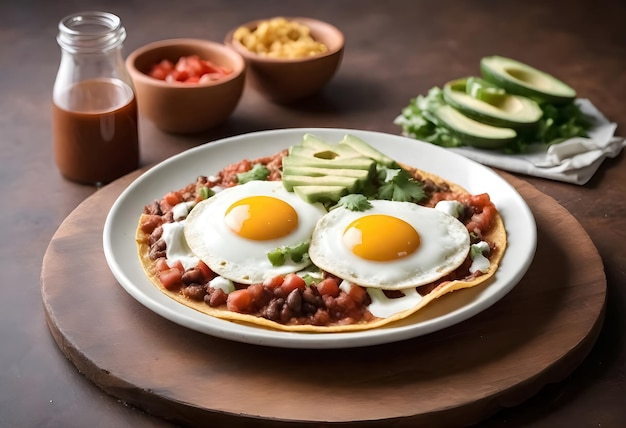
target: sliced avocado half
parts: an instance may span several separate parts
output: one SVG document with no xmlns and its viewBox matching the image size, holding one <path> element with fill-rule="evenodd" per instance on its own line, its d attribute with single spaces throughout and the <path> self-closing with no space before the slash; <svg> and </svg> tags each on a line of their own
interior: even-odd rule
<svg viewBox="0 0 626 428">
<path fill-rule="evenodd" d="M 314 203 L 319 202 L 324 203 L 328 202 L 333 203 L 338 201 L 343 196 L 348 193 L 347 189 L 343 186 L 336 185 L 306 185 L 302 186 L 295 186 L 293 189 L 294 193 L 307 203 Z"/>
<path fill-rule="evenodd" d="M 434 113 L 441 125 L 445 127 L 460 138 L 467 144 L 478 148 L 491 149 L 498 149 L 505 146 L 517 137 L 517 132 L 511 128 L 492 126 L 475 120 L 465 115 L 450 105 L 444 104 L 435 109 Z"/>
<path fill-rule="evenodd" d="M 396 161 L 373 147 L 361 139 L 352 135 L 346 134 L 340 144 L 349 146 L 359 152 L 363 155 L 375 160 L 379 163 L 385 166 L 390 167 L 397 167 L 398 165 Z"/>
<path fill-rule="evenodd" d="M 282 179 L 283 185 L 287 191 L 293 191 L 294 187 L 311 186 L 340 186 L 346 189 L 347 191 L 352 192 L 356 189 L 360 182 L 359 178 L 342 175 L 307 176 L 305 175 L 286 175 L 284 173 Z"/>
<path fill-rule="evenodd" d="M 541 119 L 543 112 L 539 105 L 533 100 L 527 97 L 507 93 L 499 87 L 493 87 L 489 83 L 477 78 L 464 78 L 445 83 L 443 90 L 443 96 L 446 103 L 452 106 L 467 116 L 480 122 L 499 127 L 508 127 L 516 129 L 528 127 L 534 125 Z"/>
<path fill-rule="evenodd" d="M 296 167 L 300 166 L 324 168 L 335 169 L 355 169 L 372 170 L 375 164 L 375 161 L 369 158 L 363 156 L 357 157 L 335 157 L 330 159 L 326 159 L 313 156 L 310 155 L 311 152 L 295 150 L 295 147 L 294 152 L 288 156 L 283 158 L 283 167 Z"/>
<path fill-rule="evenodd" d="M 568 85 L 551 75 L 528 65 L 512 59 L 500 56 L 489 56 L 481 59 L 480 67 L 483 77 L 487 80 L 496 84 L 504 89 L 508 93 L 531 97 L 541 102 L 545 102 L 553 104 L 563 104 L 574 100 L 576 96 L 575 90 Z"/>
</svg>

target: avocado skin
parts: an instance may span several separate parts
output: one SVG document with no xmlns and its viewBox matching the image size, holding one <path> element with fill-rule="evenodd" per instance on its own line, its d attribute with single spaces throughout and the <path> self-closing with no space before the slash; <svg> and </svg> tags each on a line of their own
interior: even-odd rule
<svg viewBox="0 0 626 428">
<path fill-rule="evenodd" d="M 464 83 L 468 79 L 458 79 L 444 85 L 443 94 L 445 102 L 467 116 L 477 121 L 493 126 L 500 127 L 504 127 L 516 129 L 526 129 L 535 127 L 541 119 L 543 112 L 537 103 L 533 100 L 527 97 L 522 97 L 526 100 L 519 100 L 528 106 L 528 108 L 533 108 L 536 116 L 535 120 L 526 121 L 522 121 L 515 117 L 507 118 L 505 112 L 500 116 L 491 115 L 463 103 L 462 100 L 455 96 L 455 87 L 465 87 Z M 507 94 L 503 96 L 509 97 L 522 98 L 521 95 Z M 488 104 L 484 101 L 476 100 L 476 102 Z"/>
<path fill-rule="evenodd" d="M 537 102 L 558 105 L 565 104 L 575 99 L 576 95 L 575 90 L 558 79 L 540 70 L 515 60 L 509 58 L 498 56 L 489 56 L 481 59 L 480 65 L 481 73 L 484 79 L 493 83 L 503 88 L 506 92 L 528 97 L 536 100 Z M 497 67 L 502 64 L 506 64 L 528 73 L 535 73 L 543 78 L 552 80 L 555 85 L 561 88 L 565 92 L 554 92 L 543 90 L 527 82 L 523 82 L 513 77 L 508 73 L 499 71 Z"/>
</svg>

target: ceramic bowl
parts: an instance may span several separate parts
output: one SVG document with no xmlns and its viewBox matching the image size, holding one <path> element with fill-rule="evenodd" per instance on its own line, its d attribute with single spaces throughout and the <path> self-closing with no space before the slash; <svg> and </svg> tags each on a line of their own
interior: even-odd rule
<svg viewBox="0 0 626 428">
<path fill-rule="evenodd" d="M 214 127 L 225 121 L 232 114 L 239 102 L 244 88 L 246 67 L 243 57 L 232 49 L 220 43 L 206 40 L 184 38 L 157 41 L 136 49 L 127 57 L 126 66 L 130 74 L 135 88 L 140 116 L 145 117 L 161 130 L 174 133 L 194 133 L 204 131 Z M 197 54 L 202 59 L 231 70 L 229 74 L 217 80 L 204 83 L 192 83 L 170 82 L 149 76 L 150 71 L 154 65 L 166 60 L 176 63 L 181 57 L 185 57 Z"/>
<path fill-rule="evenodd" d="M 286 17 L 287 20 L 297 22 L 309 27 L 311 36 L 314 40 L 325 44 L 328 48 L 326 52 L 312 56 L 294 59 L 271 58 L 251 51 L 238 41 L 234 39 L 234 33 L 241 26 L 247 27 L 250 31 L 254 31 L 263 20 L 259 20 L 248 22 L 231 30 L 225 38 L 226 45 L 230 46 L 245 58 L 248 68 L 246 78 L 250 86 L 272 101 L 280 103 L 289 103 L 317 93 L 329 82 L 339 68 L 342 59 L 344 48 L 344 34 L 334 26 L 328 23 L 314 19 L 301 17 Z"/>
</svg>

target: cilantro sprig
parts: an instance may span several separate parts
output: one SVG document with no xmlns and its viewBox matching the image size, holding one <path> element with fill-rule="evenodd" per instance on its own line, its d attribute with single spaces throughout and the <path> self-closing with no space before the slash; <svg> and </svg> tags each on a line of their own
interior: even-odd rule
<svg viewBox="0 0 626 428">
<path fill-rule="evenodd" d="M 366 186 L 362 189 L 362 193 L 355 193 L 342 196 L 336 204 L 331 209 L 339 207 L 343 207 L 351 211 L 366 211 L 372 207 L 370 200 L 374 199 L 416 203 L 422 201 L 426 196 L 423 187 L 423 183 L 415 179 L 406 169 L 400 168 L 395 169 L 385 167 L 379 164 L 374 178 L 368 182 Z"/>
<path fill-rule="evenodd" d="M 369 201 L 365 195 L 361 194 L 347 194 L 339 199 L 337 203 L 333 208 L 339 207 L 343 207 L 351 211 L 365 211 L 372 207 L 371 203 Z"/>
<path fill-rule="evenodd" d="M 382 183 L 378 189 L 377 198 L 380 199 L 404 202 L 419 202 L 425 197 L 425 193 L 423 189 L 423 184 L 419 181 L 415 180 L 407 170 L 402 169 L 396 170 L 380 170 L 379 175 L 384 175 Z"/>
</svg>

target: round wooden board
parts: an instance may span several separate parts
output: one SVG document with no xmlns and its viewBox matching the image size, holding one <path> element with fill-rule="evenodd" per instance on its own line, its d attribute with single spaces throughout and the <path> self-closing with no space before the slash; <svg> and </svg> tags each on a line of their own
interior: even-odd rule
<svg viewBox="0 0 626 428">
<path fill-rule="evenodd" d="M 49 245 L 42 264 L 42 295 L 49 327 L 61 350 L 87 378 L 115 397 L 155 415 L 177 423 L 194 426 L 269 426 L 344 423 L 350 426 L 388 426 L 392 422 L 397 427 L 465 425 L 477 422 L 503 407 L 517 405 L 538 391 L 543 385 L 564 379 L 586 356 L 596 340 L 604 315 L 606 284 L 602 261 L 585 230 L 561 205 L 526 182 L 502 172 L 503 177 L 513 184 L 527 201 L 536 219 L 538 230 L 538 250 L 529 271 L 513 291 L 495 305 L 463 323 L 429 335 L 397 343 L 361 348 L 333 350 L 306 350 L 263 347 L 219 339 L 183 328 L 153 313 L 129 296 L 114 278 L 107 265 L 102 248 L 102 228 L 109 209 L 123 189 L 139 175 L 138 171 L 109 185 L 85 200 L 61 225 Z"/>
</svg>

